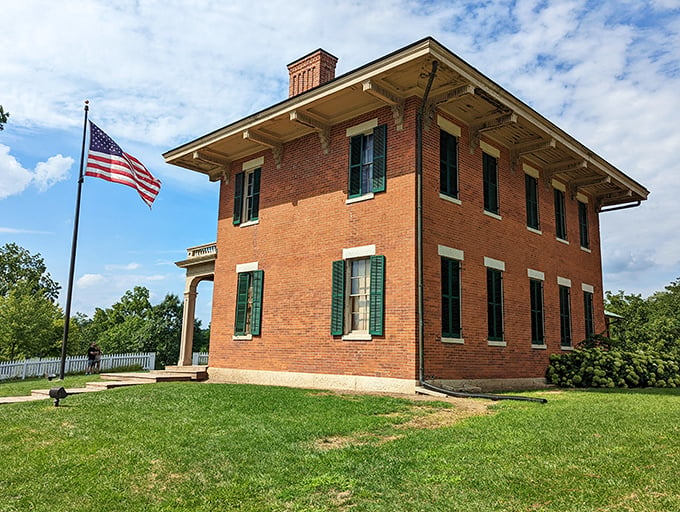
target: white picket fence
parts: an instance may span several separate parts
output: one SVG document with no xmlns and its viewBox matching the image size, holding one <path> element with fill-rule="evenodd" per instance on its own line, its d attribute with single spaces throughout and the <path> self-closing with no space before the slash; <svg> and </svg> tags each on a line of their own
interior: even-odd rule
<svg viewBox="0 0 680 512">
<path fill-rule="evenodd" d="M 208 352 L 193 352 L 192 355 L 192 365 L 196 366 L 201 365 L 201 366 L 206 365 L 208 365 Z"/>
<path fill-rule="evenodd" d="M 28 377 L 42 376 L 51 374 L 60 375 L 61 358 L 39 358 L 27 359 L 22 361 L 0 362 L 0 380 L 15 378 L 24 379 Z M 156 352 L 148 353 L 106 354 L 101 355 L 100 371 L 111 370 L 117 368 L 141 365 L 144 370 L 154 370 L 155 364 Z M 65 361 L 65 373 L 76 373 L 85 371 L 88 363 L 87 356 L 68 356 Z"/>
</svg>

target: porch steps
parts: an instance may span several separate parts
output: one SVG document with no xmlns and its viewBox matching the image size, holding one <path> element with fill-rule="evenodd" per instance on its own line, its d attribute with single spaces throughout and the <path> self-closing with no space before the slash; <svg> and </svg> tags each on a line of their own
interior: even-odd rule
<svg viewBox="0 0 680 512">
<path fill-rule="evenodd" d="M 172 373 L 187 374 L 191 376 L 191 380 L 203 381 L 208 379 L 208 371 L 207 373 L 208 366 L 204 365 L 195 365 L 191 366 L 166 366 L 165 370 L 155 370 L 150 373 L 167 372 Z"/>
</svg>

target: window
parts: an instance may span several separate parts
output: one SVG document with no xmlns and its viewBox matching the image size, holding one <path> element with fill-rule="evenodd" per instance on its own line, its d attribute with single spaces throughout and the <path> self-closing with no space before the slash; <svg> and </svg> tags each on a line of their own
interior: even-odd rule
<svg viewBox="0 0 680 512">
<path fill-rule="evenodd" d="M 594 334 L 593 302 L 593 293 L 589 291 L 583 291 L 584 307 L 585 331 L 585 338 L 592 338 Z"/>
<path fill-rule="evenodd" d="M 264 271 L 259 270 L 237 273 L 237 292 L 235 322 L 235 327 L 234 332 L 235 336 L 239 336 L 260 335 L 262 311 L 262 302 Z"/>
<path fill-rule="evenodd" d="M 554 188 L 555 224 L 556 222 L 556 235 L 558 239 L 567 240 L 565 205 L 565 192 Z"/>
<path fill-rule="evenodd" d="M 442 337 L 458 339 L 462 338 L 461 320 L 461 307 L 460 264 L 459 260 L 442 257 L 441 262 L 442 313 Z"/>
<path fill-rule="evenodd" d="M 530 296 L 531 318 L 531 343 L 537 345 L 545 345 L 544 328 L 543 282 L 544 281 L 536 279 L 530 279 Z"/>
<path fill-rule="evenodd" d="M 495 214 L 499 214 L 498 182 L 497 159 L 483 151 L 483 181 L 484 203 L 484 209 L 489 212 Z"/>
<path fill-rule="evenodd" d="M 458 186 L 458 138 L 444 130 L 440 129 L 440 191 L 441 193 L 454 198 L 458 198 L 459 193 Z"/>
<path fill-rule="evenodd" d="M 570 293 L 570 287 L 563 285 L 559 285 L 559 295 L 560 317 L 560 331 L 561 347 L 572 347 L 571 330 L 571 316 Z"/>
<path fill-rule="evenodd" d="M 538 179 L 528 174 L 525 174 L 525 189 L 526 205 L 527 227 L 537 230 L 540 230 L 539 217 L 538 190 Z"/>
<path fill-rule="evenodd" d="M 503 341 L 503 331 L 502 274 L 500 270 L 492 268 L 487 268 L 487 290 L 488 312 L 488 341 Z"/>
<path fill-rule="evenodd" d="M 350 142 L 349 187 L 349 198 L 360 197 L 372 193 L 385 191 L 386 185 L 386 125 L 378 125 L 369 133 L 358 134 L 351 137 Z"/>
<path fill-rule="evenodd" d="M 384 328 L 384 287 L 385 257 L 380 255 L 373 255 L 368 257 L 347 259 L 335 261 L 332 268 L 332 292 L 331 335 L 337 335 L 356 334 L 361 335 L 382 335 Z"/>
<path fill-rule="evenodd" d="M 588 206 L 586 203 L 579 201 L 578 204 L 579 221 L 580 241 L 580 245 L 582 248 L 589 249 L 590 247 L 589 239 L 588 218 Z"/>
<path fill-rule="evenodd" d="M 241 172 L 235 175 L 234 201 L 233 210 L 233 225 L 239 225 L 242 223 L 251 222 L 258 220 L 259 208 L 260 178 L 261 168 L 256 168 Z"/>
</svg>

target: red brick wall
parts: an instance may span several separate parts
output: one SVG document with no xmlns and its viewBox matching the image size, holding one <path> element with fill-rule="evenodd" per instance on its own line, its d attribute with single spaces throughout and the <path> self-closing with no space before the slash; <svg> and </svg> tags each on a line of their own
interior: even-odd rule
<svg viewBox="0 0 680 512">
<path fill-rule="evenodd" d="M 318 135 L 314 133 L 285 145 L 281 169 L 277 168 L 270 151 L 250 156 L 247 160 L 263 155 L 265 159 L 261 174 L 259 224 L 241 228 L 232 225 L 233 181 L 221 187 L 211 336 L 210 367 L 218 367 L 405 378 L 413 378 L 415 365 L 415 291 L 413 283 L 415 273 L 414 146 L 414 108 L 410 101 L 404 129 L 397 132 L 390 108 L 384 108 L 333 127 L 331 131 L 330 152 L 324 155 Z M 342 249 L 375 244 L 377 253 L 386 256 L 385 293 L 385 334 L 368 341 L 346 341 L 330 335 L 330 317 L 332 261 L 342 259 Z M 387 124 L 387 187 L 385 193 L 376 193 L 374 199 L 347 205 L 349 142 L 345 129 L 377 117 L 379 124 Z M 233 341 L 236 285 L 236 264 L 254 262 L 265 272 L 261 335 L 247 341 Z M 240 172 L 242 162 L 234 162 L 233 173 Z"/>
<path fill-rule="evenodd" d="M 488 139 L 482 139 L 502 152 L 498 162 L 500 221 L 483 213 L 482 150 L 477 146 L 471 154 L 467 127 L 460 125 L 459 158 L 460 205 L 439 198 L 439 128 L 435 123 L 424 135 L 424 206 L 425 340 L 425 375 L 443 379 L 504 378 L 543 377 L 551 353 L 561 351 L 557 276 L 571 280 L 572 336 L 574 345 L 585 338 L 582 282 L 594 286 L 594 307 L 595 333 L 604 330 L 598 219 L 591 200 L 589 204 L 590 254 L 580 248 L 577 201 L 566 192 L 567 244 L 556 240 L 553 189 L 541 176 L 539 180 L 539 212 L 541 235 L 526 228 L 525 175 L 521 165 L 513 172 L 510 167 L 509 151 Z M 438 244 L 465 251 L 461 272 L 463 345 L 443 343 L 441 337 L 440 259 Z M 487 301 L 485 256 L 505 262 L 503 275 L 505 347 L 489 346 L 487 339 Z M 531 331 L 529 279 L 527 269 L 544 272 L 544 300 L 546 349 L 531 348 Z"/>
<path fill-rule="evenodd" d="M 221 187 L 209 366 L 215 367 L 371 376 L 416 379 L 418 375 L 415 244 L 415 98 L 407 101 L 403 130 L 397 132 L 390 108 L 384 108 L 332 127 L 329 154 L 324 154 L 318 136 L 314 133 L 285 145 L 281 169 L 277 168 L 269 149 L 246 159 L 264 156 L 261 178 L 259 224 L 241 228 L 232 225 L 233 181 Z M 557 275 L 571 280 L 572 337 L 575 344 L 584 337 L 582 282 L 594 286 L 595 332 L 604 330 L 598 220 L 591 201 L 589 210 L 591 253 L 580 250 L 577 201 L 565 194 L 569 246 L 555 239 L 553 188 L 539 178 L 541 235 L 526 230 L 523 169 L 511 171 L 508 150 L 499 146 L 499 188 L 501 221 L 483 214 L 482 151 L 478 146 L 471 154 L 467 128 L 463 125 L 459 145 L 460 205 L 439 199 L 439 128 L 435 122 L 424 134 L 425 376 L 446 379 L 543 377 L 550 352 L 560 352 Z M 330 335 L 331 263 L 343 257 L 341 249 L 376 244 L 376 254 L 386 255 L 385 334 L 368 341 L 346 341 Z M 379 124 L 387 124 L 387 190 L 370 200 L 347 205 L 349 142 L 345 129 L 377 117 Z M 440 258 L 436 249 L 439 244 L 465 251 L 462 272 L 463 346 L 441 343 Z M 261 336 L 245 341 L 233 341 L 237 264 L 257 261 L 265 273 Z M 487 345 L 485 256 L 505 262 L 504 295 L 505 348 Z M 546 350 L 531 348 L 528 268 L 544 272 Z M 233 173 L 240 172 L 243 161 L 233 163 Z"/>
</svg>

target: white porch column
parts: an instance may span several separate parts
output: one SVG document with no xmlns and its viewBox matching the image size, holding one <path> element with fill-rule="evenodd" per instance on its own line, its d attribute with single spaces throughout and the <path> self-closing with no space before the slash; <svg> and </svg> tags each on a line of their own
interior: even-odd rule
<svg viewBox="0 0 680 512">
<path fill-rule="evenodd" d="M 187 279 L 187 285 L 188 291 L 185 291 L 184 296 L 183 318 L 182 325 L 181 340 L 178 366 L 190 366 L 192 362 L 193 342 L 194 324 L 196 300 L 197 295 L 196 288 L 196 284 L 190 284 L 191 279 Z"/>
</svg>

